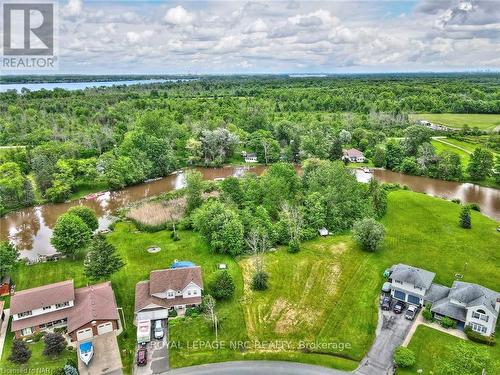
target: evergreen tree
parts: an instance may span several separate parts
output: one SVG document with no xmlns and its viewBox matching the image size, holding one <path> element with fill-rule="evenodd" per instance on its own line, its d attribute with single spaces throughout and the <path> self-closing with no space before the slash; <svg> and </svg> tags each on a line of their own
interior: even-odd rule
<svg viewBox="0 0 500 375">
<path fill-rule="evenodd" d="M 43 353 L 46 356 L 50 356 L 54 357 L 60 355 L 66 347 L 66 341 L 63 336 L 59 333 L 47 333 L 44 337 L 44 343 L 45 345 Z"/>
<path fill-rule="evenodd" d="M 470 209 L 468 206 L 464 206 L 461 211 L 460 216 L 460 226 L 465 229 L 470 229 L 471 227 L 471 222 Z"/>
<path fill-rule="evenodd" d="M 29 350 L 28 346 L 25 341 L 14 339 L 13 344 L 11 349 L 11 353 L 8 359 L 12 362 L 18 364 L 23 364 L 28 362 L 31 356 L 31 350 Z"/>
<path fill-rule="evenodd" d="M 124 265 L 124 263 L 120 256 L 116 254 L 116 248 L 111 244 L 107 242 L 105 237 L 101 234 L 97 234 L 94 238 L 92 242 L 88 253 L 84 263 L 84 271 L 86 276 L 93 281 L 110 278 L 109 277 L 114 273 L 121 269 Z"/>
<path fill-rule="evenodd" d="M 223 300 L 232 298 L 235 290 L 235 285 L 233 280 L 231 276 L 228 271 L 225 270 L 217 273 L 212 280 L 209 285 L 210 294 L 217 300 Z"/>
</svg>

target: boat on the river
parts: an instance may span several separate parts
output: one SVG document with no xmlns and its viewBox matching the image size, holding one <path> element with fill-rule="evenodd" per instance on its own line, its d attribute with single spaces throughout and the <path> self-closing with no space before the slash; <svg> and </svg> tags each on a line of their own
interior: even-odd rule
<svg viewBox="0 0 500 375">
<path fill-rule="evenodd" d="M 90 194 L 89 194 L 86 196 L 85 197 L 86 200 L 92 200 L 98 198 L 98 197 L 103 195 L 107 192 L 98 192 Z"/>
<path fill-rule="evenodd" d="M 79 346 L 79 356 L 83 363 L 84 363 L 87 367 L 90 362 L 92 358 L 94 353 L 93 349 L 93 345 L 91 341 L 86 342 L 82 343 Z"/>
<path fill-rule="evenodd" d="M 144 181 L 146 183 L 157 181 L 162 179 L 162 177 L 158 177 L 156 178 L 151 178 Z"/>
</svg>

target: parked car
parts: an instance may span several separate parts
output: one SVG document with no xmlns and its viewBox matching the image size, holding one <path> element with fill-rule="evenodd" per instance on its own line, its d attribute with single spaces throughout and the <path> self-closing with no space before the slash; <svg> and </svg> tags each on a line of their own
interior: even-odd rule
<svg viewBox="0 0 500 375">
<path fill-rule="evenodd" d="M 147 350 L 145 347 L 141 347 L 137 352 L 137 365 L 140 366 L 145 366 L 147 363 Z"/>
<path fill-rule="evenodd" d="M 417 314 L 418 312 L 418 307 L 414 305 L 410 305 L 407 310 L 405 314 L 405 318 L 409 320 L 413 320 Z"/>
<path fill-rule="evenodd" d="M 391 310 L 391 306 L 392 298 L 390 296 L 386 296 L 382 298 L 381 306 L 382 310 Z"/>
<path fill-rule="evenodd" d="M 393 311 L 397 314 L 399 314 L 403 312 L 406 306 L 405 302 L 401 301 L 398 300 L 395 305 L 394 304 Z"/>
<path fill-rule="evenodd" d="M 161 320 L 156 320 L 155 322 L 154 331 L 154 335 L 155 339 L 163 339 L 164 333 L 163 325 Z"/>
</svg>

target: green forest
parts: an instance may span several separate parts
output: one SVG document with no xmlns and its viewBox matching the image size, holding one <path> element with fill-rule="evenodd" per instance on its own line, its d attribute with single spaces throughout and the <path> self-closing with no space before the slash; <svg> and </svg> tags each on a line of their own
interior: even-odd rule
<svg viewBox="0 0 500 375">
<path fill-rule="evenodd" d="M 445 136 L 477 144 L 464 167 L 459 153 L 434 148 L 430 137 L 444 135 L 418 125 L 409 115 L 423 113 L 500 114 L 500 76 L 496 74 L 432 74 L 384 75 L 331 76 L 319 78 L 293 78 L 286 76 L 261 76 L 199 77 L 184 81 L 69 91 L 59 89 L 0 93 L 0 213 L 45 201 L 62 202 L 95 190 L 116 189 L 166 175 L 177 169 L 188 166 L 219 166 L 229 163 L 242 163 L 241 151 L 256 152 L 259 162 L 268 164 L 280 161 L 299 163 L 310 158 L 340 160 L 343 148 L 356 148 L 364 152 L 371 166 L 388 168 L 399 172 L 449 180 L 480 182 L 492 186 L 498 186 L 500 139 L 497 130 L 488 131 L 468 126 Z"/>
</svg>

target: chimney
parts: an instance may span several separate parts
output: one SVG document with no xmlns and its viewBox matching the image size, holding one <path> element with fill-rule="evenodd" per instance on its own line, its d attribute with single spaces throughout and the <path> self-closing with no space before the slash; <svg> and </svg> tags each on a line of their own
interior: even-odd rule
<svg viewBox="0 0 500 375">
<path fill-rule="evenodd" d="M 498 297 L 496 301 L 495 308 L 496 311 L 499 312 L 500 312 L 500 297 Z"/>
</svg>

